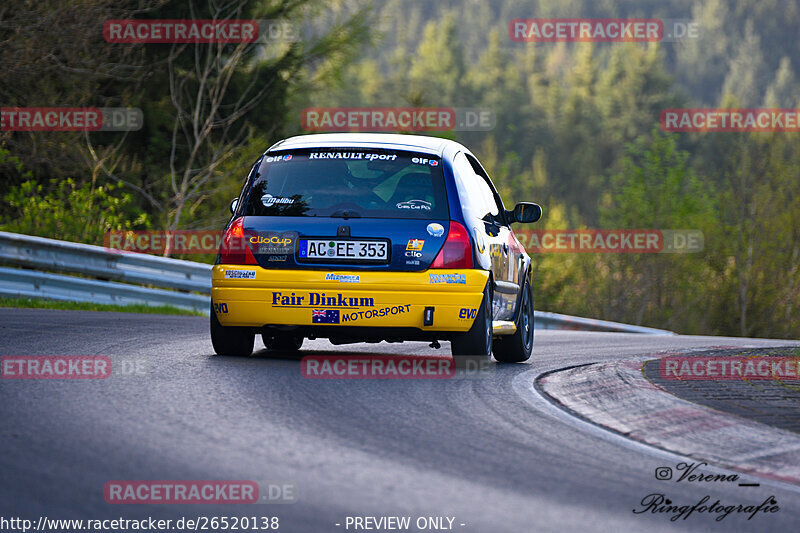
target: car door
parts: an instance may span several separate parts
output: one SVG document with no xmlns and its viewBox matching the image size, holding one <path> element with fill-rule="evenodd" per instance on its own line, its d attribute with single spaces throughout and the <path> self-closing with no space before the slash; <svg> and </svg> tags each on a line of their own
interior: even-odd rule
<svg viewBox="0 0 800 533">
<path fill-rule="evenodd" d="M 519 287 L 514 277 L 515 272 L 514 261 L 510 259 L 509 241 L 511 233 L 505 218 L 502 203 L 486 173 L 472 155 L 461 152 L 454 157 L 454 168 L 466 192 L 462 198 L 462 208 L 476 238 L 479 252 L 487 251 L 491 261 L 491 271 L 494 284 L 493 291 L 493 316 L 495 320 L 510 320 L 513 316 L 514 308 L 519 291 Z"/>
<path fill-rule="evenodd" d="M 494 208 L 492 212 L 498 214 L 493 216 L 494 223 L 498 230 L 501 243 L 498 251 L 500 272 L 495 281 L 496 300 L 499 306 L 495 315 L 496 320 L 509 320 L 514 316 L 520 290 L 521 268 L 522 263 L 523 249 L 517 240 L 507 220 L 504 204 L 486 171 L 474 156 L 470 154 L 465 154 L 473 169 L 486 185 L 484 192 L 488 195 L 487 202 L 492 202 Z"/>
</svg>

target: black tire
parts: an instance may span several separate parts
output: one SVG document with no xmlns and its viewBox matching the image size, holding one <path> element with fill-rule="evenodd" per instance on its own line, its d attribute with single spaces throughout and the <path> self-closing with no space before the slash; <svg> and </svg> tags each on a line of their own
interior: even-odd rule
<svg viewBox="0 0 800 533">
<path fill-rule="evenodd" d="M 251 328 L 243 327 L 226 327 L 221 325 L 217 317 L 212 304 L 210 318 L 210 332 L 213 347 L 217 355 L 242 356 L 250 356 L 253 351 L 255 334 Z"/>
<path fill-rule="evenodd" d="M 482 302 L 472 326 L 468 332 L 460 334 L 451 339 L 451 352 L 457 368 L 465 368 L 471 362 L 478 366 L 474 368 L 483 368 L 483 365 L 491 360 L 493 346 L 492 305 L 491 280 L 489 280 L 484 290 Z"/>
<path fill-rule="evenodd" d="M 523 290 L 520 310 L 516 324 L 517 328 L 515 333 L 511 335 L 500 337 L 496 340 L 494 348 L 494 357 L 498 362 L 507 363 L 524 362 L 530 358 L 532 351 L 534 339 L 534 321 L 532 288 L 526 275 Z"/>
<path fill-rule="evenodd" d="M 304 337 L 287 334 L 281 334 L 269 335 L 262 333 L 262 340 L 266 349 L 284 352 L 295 352 L 300 349 L 304 341 Z"/>
</svg>

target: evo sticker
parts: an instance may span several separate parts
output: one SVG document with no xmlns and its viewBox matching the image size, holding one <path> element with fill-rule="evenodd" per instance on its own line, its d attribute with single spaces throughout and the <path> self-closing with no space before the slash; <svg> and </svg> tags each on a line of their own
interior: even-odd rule
<svg viewBox="0 0 800 533">
<path fill-rule="evenodd" d="M 473 308 L 461 308 L 459 312 L 459 319 L 468 320 L 475 319 L 477 315 L 477 309 Z"/>
<path fill-rule="evenodd" d="M 256 275 L 256 271 L 252 270 L 226 270 L 224 273 L 224 277 L 227 279 L 255 279 Z"/>
</svg>

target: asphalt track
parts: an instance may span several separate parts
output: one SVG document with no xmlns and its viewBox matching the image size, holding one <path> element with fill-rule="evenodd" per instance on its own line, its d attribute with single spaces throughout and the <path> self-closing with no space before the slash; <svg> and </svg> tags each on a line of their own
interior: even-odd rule
<svg viewBox="0 0 800 533">
<path fill-rule="evenodd" d="M 694 504 L 706 495 L 725 504 L 757 504 L 774 494 L 781 511 L 752 518 L 734 513 L 718 523 L 707 513 L 672 522 L 666 514 L 633 514 L 645 495 L 665 492 L 663 481 L 654 479 L 655 468 L 675 465 L 681 458 L 643 446 L 574 419 L 538 396 L 529 385 L 539 373 L 569 366 L 668 350 L 720 346 L 779 346 L 789 342 L 748 339 L 545 331 L 537 331 L 534 357 L 529 364 L 498 366 L 480 378 L 443 380 L 311 380 L 301 377 L 298 360 L 272 357 L 263 351 L 250 358 L 213 357 L 205 318 L 41 310 L 0 309 L 0 355 L 109 355 L 115 363 L 127 360 L 145 365 L 143 375 L 95 380 L 0 380 L 0 405 L 2 409 L 0 468 L 0 516 L 31 518 L 169 518 L 207 516 L 279 516 L 281 532 L 344 531 L 346 516 L 412 516 L 455 516 L 454 531 L 791 531 L 800 523 L 800 489 L 760 478 L 761 487 L 741 487 L 734 483 L 681 482 L 670 486 L 668 495 L 677 503 Z M 112 505 L 105 502 L 102 487 L 109 480 L 257 480 L 291 482 L 299 488 L 295 504 L 247 505 Z M 304 345 L 304 354 L 339 352 L 434 354 L 450 353 L 446 344 L 437 352 L 423 343 L 333 346 L 322 340 Z"/>
</svg>

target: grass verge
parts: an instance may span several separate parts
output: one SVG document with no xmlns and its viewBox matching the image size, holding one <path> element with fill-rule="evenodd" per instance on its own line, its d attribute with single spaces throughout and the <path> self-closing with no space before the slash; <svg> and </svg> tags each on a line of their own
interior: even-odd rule
<svg viewBox="0 0 800 533">
<path fill-rule="evenodd" d="M 69 310 L 136 313 L 199 316 L 204 316 L 202 312 L 188 310 L 166 305 L 162 306 L 150 306 L 143 304 L 117 305 L 105 304 L 99 304 L 88 302 L 77 302 L 53 300 L 18 298 L 0 297 L 0 307 Z"/>
</svg>

